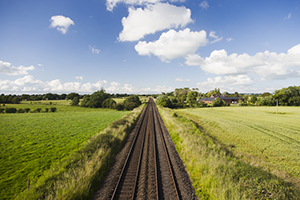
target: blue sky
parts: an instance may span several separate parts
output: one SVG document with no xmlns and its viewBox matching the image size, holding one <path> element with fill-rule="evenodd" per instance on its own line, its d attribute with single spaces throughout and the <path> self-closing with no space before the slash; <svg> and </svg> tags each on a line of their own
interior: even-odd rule
<svg viewBox="0 0 300 200">
<path fill-rule="evenodd" d="M 104 87 L 108 93 L 126 93 L 135 94 L 168 92 L 181 87 L 199 88 L 199 92 L 206 92 L 215 88 L 230 92 L 248 93 L 273 92 L 278 89 L 292 85 L 299 85 L 300 69 L 300 1 L 269 0 L 263 1 L 229 0 L 174 0 L 170 1 L 156 0 L 50 0 L 0 0 L 0 93 L 10 94 L 63 93 L 77 92 L 83 94 L 91 93 Z"/>
</svg>

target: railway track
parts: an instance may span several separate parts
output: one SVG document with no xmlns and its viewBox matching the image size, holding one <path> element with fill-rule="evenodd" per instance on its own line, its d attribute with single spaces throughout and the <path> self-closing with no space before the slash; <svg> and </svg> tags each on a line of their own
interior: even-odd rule
<svg viewBox="0 0 300 200">
<path fill-rule="evenodd" d="M 119 199 L 180 199 L 179 195 L 178 195 L 176 183 L 167 149 L 162 131 L 157 109 L 152 99 L 150 99 L 144 112 L 142 118 L 142 120 L 139 126 L 138 131 L 127 156 L 126 160 L 111 198 L 112 200 Z"/>
<path fill-rule="evenodd" d="M 108 199 L 115 200 L 120 199 L 124 200 L 129 199 L 155 199 L 159 200 L 166 199 L 174 200 L 187 199 L 196 199 L 195 192 L 188 175 L 180 158 L 164 125 L 157 108 L 152 98 L 150 98 L 141 115 L 137 126 L 128 138 L 128 142 L 120 153 L 116 163 L 111 169 L 109 174 L 104 183 L 96 193 L 93 199 Z"/>
</svg>

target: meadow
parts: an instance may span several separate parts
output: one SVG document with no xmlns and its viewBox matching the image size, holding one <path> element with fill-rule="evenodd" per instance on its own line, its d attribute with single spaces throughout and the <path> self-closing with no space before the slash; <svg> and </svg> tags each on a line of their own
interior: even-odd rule
<svg viewBox="0 0 300 200">
<path fill-rule="evenodd" d="M 276 115 L 276 108 L 272 107 L 232 107 L 185 109 L 172 110 L 160 107 L 159 109 L 173 141 L 179 154 L 184 162 L 194 186 L 199 199 L 296 199 L 300 196 L 299 177 L 299 150 L 298 146 L 299 136 L 299 116 L 300 108 L 295 108 L 289 107 L 279 108 L 279 113 Z"/>
<path fill-rule="evenodd" d="M 42 108 L 41 113 L 27 113 L 5 114 L 0 114 L 0 184 L 1 188 L 0 193 L 1 198 L 6 199 L 12 198 L 27 188 L 27 181 L 29 178 L 32 185 L 52 166 L 58 163 L 58 158 L 62 163 L 73 153 L 77 151 L 77 147 L 81 148 L 88 139 L 104 129 L 111 123 L 119 119 L 130 112 L 126 111 L 118 111 L 107 109 L 94 109 L 68 106 L 70 101 L 61 100 L 61 101 L 22 102 L 21 104 L 5 105 L 5 107 L 28 108 L 32 111 L 37 108 Z M 57 111 L 53 113 L 43 111 L 47 108 L 56 107 Z"/>
<path fill-rule="evenodd" d="M 218 108 L 188 109 L 180 110 L 178 112 L 186 115 L 208 131 L 211 136 L 231 150 L 236 155 L 248 162 L 257 162 L 257 164 L 264 166 L 270 170 L 286 172 L 293 177 L 300 178 L 300 107 L 278 107 L 278 115 L 276 107 L 220 107 Z"/>
</svg>

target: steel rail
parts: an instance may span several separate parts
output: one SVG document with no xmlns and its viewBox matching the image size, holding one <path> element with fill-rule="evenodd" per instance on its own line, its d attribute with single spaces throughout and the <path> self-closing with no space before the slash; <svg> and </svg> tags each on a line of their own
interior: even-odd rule
<svg viewBox="0 0 300 200">
<path fill-rule="evenodd" d="M 156 191 L 156 199 L 159 200 L 159 192 L 158 177 L 158 173 L 157 156 L 157 150 L 155 129 L 155 112 L 154 110 L 156 109 L 152 109 L 153 115 L 153 137 L 154 153 L 154 159 L 155 173 L 155 177 L 156 181 L 155 179 Z M 154 105 L 154 102 L 153 99 L 151 103 Z"/>
<path fill-rule="evenodd" d="M 174 173 L 170 159 L 170 157 L 167 149 L 166 146 L 165 138 L 163 132 L 162 128 L 161 121 L 159 118 L 159 115 L 158 110 L 155 105 L 154 113 L 155 111 L 156 115 L 155 115 L 157 119 L 158 123 L 158 127 L 159 127 L 162 138 L 162 141 L 164 149 L 165 154 L 166 154 L 168 166 L 171 178 L 172 178 L 172 182 L 174 189 L 174 190 L 176 197 L 177 200 L 181 200 L 180 199 L 177 186 L 174 176 Z"/>
<path fill-rule="evenodd" d="M 121 180 L 124 175 L 124 172 L 126 168 L 129 163 L 128 161 L 132 154 L 134 146 L 136 145 L 136 141 L 143 123 L 146 115 L 149 108 L 149 103 L 147 103 L 146 108 L 145 106 L 141 121 L 139 125 L 138 129 L 133 142 L 132 143 L 131 147 L 127 156 L 125 163 L 123 167 L 117 183 L 115 187 L 114 192 L 111 198 L 111 200 L 115 199 L 116 197 L 117 191 L 120 185 Z"/>
</svg>

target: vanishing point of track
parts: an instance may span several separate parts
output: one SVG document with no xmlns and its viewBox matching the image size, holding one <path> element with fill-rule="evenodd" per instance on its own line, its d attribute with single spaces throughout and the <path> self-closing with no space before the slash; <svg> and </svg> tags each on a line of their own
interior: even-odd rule
<svg viewBox="0 0 300 200">
<path fill-rule="evenodd" d="M 141 116 L 141 121 L 138 127 L 137 132 L 131 146 L 125 162 L 112 195 L 110 199 L 174 199 L 181 199 L 178 189 L 176 178 L 174 176 L 173 167 L 171 163 L 165 137 L 163 133 L 162 122 L 155 104 L 152 99 L 150 99 Z"/>
</svg>

